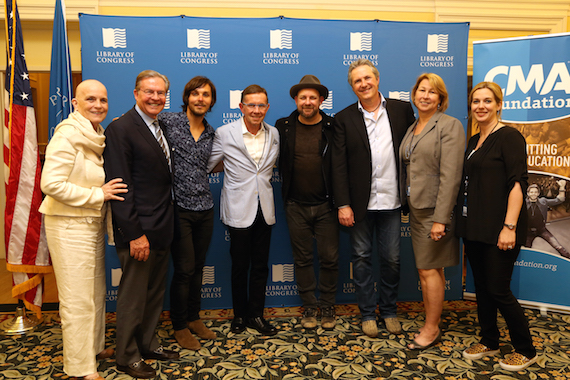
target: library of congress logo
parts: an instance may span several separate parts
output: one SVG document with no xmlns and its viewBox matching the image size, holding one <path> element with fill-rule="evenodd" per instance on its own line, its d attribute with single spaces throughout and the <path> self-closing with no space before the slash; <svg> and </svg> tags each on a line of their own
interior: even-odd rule
<svg viewBox="0 0 570 380">
<path fill-rule="evenodd" d="M 350 32 L 350 51 L 372 51 L 372 32 Z"/>
<path fill-rule="evenodd" d="M 127 44 L 126 29 L 116 28 L 102 28 L 103 47 L 108 48 L 126 48 Z"/>
</svg>

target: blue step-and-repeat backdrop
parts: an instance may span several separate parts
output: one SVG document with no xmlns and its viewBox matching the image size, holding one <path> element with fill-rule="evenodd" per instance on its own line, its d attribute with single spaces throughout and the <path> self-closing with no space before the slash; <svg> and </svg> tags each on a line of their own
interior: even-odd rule
<svg viewBox="0 0 570 380">
<path fill-rule="evenodd" d="M 217 87 L 217 102 L 207 119 L 214 128 L 233 121 L 241 116 L 239 108 L 240 91 L 253 82 L 267 89 L 271 106 L 265 120 L 273 125 L 277 119 L 288 115 L 296 108 L 288 90 L 306 74 L 316 75 L 329 90 L 329 98 L 321 105 L 324 112 L 331 116 L 357 100 L 347 81 L 347 68 L 352 61 L 362 58 L 370 59 L 380 70 L 380 91 L 387 97 L 410 100 L 410 91 L 418 75 L 425 72 L 435 72 L 445 80 L 450 96 L 449 114 L 466 123 L 467 107 L 467 65 L 468 23 L 420 23 L 369 21 L 343 21 L 278 18 L 260 19 L 173 17 L 127 17 L 80 15 L 83 79 L 98 79 L 107 86 L 109 97 L 109 112 L 104 126 L 134 106 L 133 92 L 136 75 L 142 70 L 153 69 L 167 75 L 171 82 L 165 112 L 177 112 L 181 110 L 183 88 L 189 79 L 197 75 L 208 76 Z M 281 200 L 278 167 L 273 176 L 276 205 L 277 223 L 273 231 L 269 263 L 270 273 L 266 290 L 266 306 L 301 305 L 297 291 L 287 227 Z M 207 258 L 202 289 L 203 308 L 231 308 L 229 234 L 219 221 L 214 228 L 214 234 Z M 402 217 L 402 275 L 399 300 L 421 300 L 421 292 L 411 249 L 410 231 L 407 219 Z M 351 277 L 350 252 L 347 231 L 341 231 L 340 269 L 337 303 L 355 303 L 354 289 Z M 114 248 L 108 247 L 107 254 L 108 311 L 114 310 L 121 270 Z M 447 284 L 446 299 L 460 299 L 462 294 L 462 266 L 446 269 Z M 211 189 L 215 197 L 217 216 L 223 174 L 210 175 Z"/>
</svg>

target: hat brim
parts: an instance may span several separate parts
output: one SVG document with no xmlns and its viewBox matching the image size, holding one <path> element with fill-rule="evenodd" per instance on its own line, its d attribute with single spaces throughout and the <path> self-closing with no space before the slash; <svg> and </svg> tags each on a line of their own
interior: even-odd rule
<svg viewBox="0 0 570 380">
<path fill-rule="evenodd" d="M 298 84 L 291 87 L 290 92 L 290 97 L 295 98 L 300 90 L 303 89 L 310 88 L 314 89 L 318 91 L 320 95 L 326 99 L 328 98 L 328 89 L 324 85 L 311 83 L 306 83 L 302 84 Z"/>
</svg>

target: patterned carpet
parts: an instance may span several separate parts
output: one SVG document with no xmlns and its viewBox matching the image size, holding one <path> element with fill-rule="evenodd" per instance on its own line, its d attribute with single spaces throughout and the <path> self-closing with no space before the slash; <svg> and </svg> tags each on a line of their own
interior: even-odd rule
<svg viewBox="0 0 570 380">
<path fill-rule="evenodd" d="M 537 363 L 523 371 L 512 373 L 501 369 L 497 361 L 513 349 L 508 343 L 501 346 L 501 355 L 476 361 L 464 360 L 460 352 L 477 340 L 476 303 L 467 301 L 451 301 L 444 304 L 443 323 L 444 335 L 441 343 L 425 351 L 409 351 L 405 346 L 423 323 L 422 303 L 413 302 L 399 303 L 398 316 L 405 331 L 399 335 L 390 335 L 381 323 L 379 338 L 372 339 L 363 335 L 360 328 L 360 318 L 354 305 L 337 305 L 338 323 L 334 331 L 315 330 L 306 332 L 300 325 L 300 307 L 267 309 L 267 317 L 277 326 L 279 333 L 272 337 L 262 337 L 253 329 L 237 335 L 230 333 L 231 310 L 211 310 L 202 312 L 206 325 L 218 334 L 216 341 L 202 341 L 202 349 L 197 352 L 181 349 L 175 342 L 171 325 L 165 312 L 158 327 L 158 333 L 165 347 L 180 351 L 181 359 L 171 362 L 147 361 L 158 371 L 160 379 L 401 379 L 478 379 L 508 380 L 513 379 L 543 379 L 570 380 L 570 315 L 551 313 L 543 317 L 536 310 L 526 310 L 539 356 Z M 70 379 L 62 371 L 62 349 L 61 330 L 57 313 L 46 311 L 44 323 L 35 331 L 24 336 L 0 337 L 0 378 L 29 380 L 58 379 Z M 127 375 L 116 371 L 113 358 L 99 362 L 99 372 L 107 379 L 132 379 Z M 107 346 L 115 347 L 115 314 L 107 313 Z M 500 323 L 503 342 L 510 341 L 502 317 Z M 12 316 L 0 314 L 0 321 Z"/>
</svg>

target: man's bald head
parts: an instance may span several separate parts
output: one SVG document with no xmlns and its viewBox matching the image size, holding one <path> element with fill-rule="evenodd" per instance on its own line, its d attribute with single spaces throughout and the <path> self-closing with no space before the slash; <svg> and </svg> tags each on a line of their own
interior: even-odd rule
<svg viewBox="0 0 570 380">
<path fill-rule="evenodd" d="M 108 100 L 106 87 L 100 82 L 96 80 L 91 79 L 81 82 L 76 89 L 76 97 L 71 101 L 76 111 L 77 111 L 91 122 L 95 129 L 106 117 L 108 110 Z"/>
</svg>

